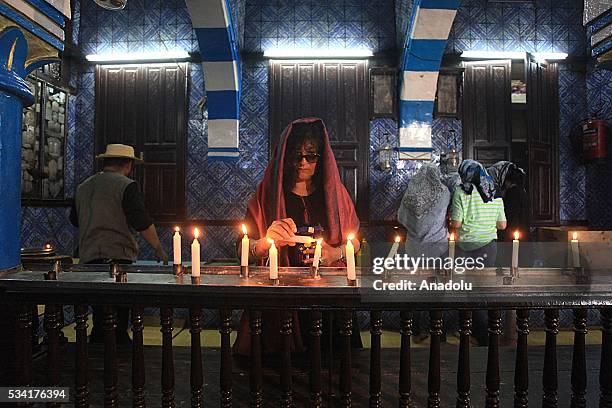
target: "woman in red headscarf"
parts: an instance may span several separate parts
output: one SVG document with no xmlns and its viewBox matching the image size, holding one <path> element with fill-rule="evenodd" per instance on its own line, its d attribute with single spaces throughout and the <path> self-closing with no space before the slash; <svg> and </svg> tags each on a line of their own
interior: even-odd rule
<svg viewBox="0 0 612 408">
<path fill-rule="evenodd" d="M 294 121 L 286 127 L 276 147 L 273 159 L 269 162 L 263 178 L 247 207 L 246 223 L 250 227 L 251 257 L 261 260 L 267 256 L 270 245 L 266 238 L 273 239 L 279 250 L 279 266 L 305 266 L 313 260 L 304 258 L 290 239 L 295 235 L 299 227 L 317 227 L 323 231 L 322 253 L 320 262 L 322 266 L 339 266 L 344 264 L 344 247 L 347 235 L 358 231 L 359 223 L 353 203 L 341 180 L 325 126 L 320 118 L 302 118 Z M 262 345 L 264 352 L 279 350 L 280 314 L 273 312 L 266 312 L 263 317 Z M 246 313 L 242 316 L 241 325 L 234 347 L 239 354 L 250 354 L 250 338 Z M 298 320 L 294 314 L 293 351 L 304 351 Z M 359 242 L 354 239 L 355 250 L 359 250 Z"/>
</svg>

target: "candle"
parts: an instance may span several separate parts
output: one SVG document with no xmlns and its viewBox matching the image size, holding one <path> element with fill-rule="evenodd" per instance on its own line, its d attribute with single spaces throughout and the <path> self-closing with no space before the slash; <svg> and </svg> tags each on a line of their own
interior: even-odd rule
<svg viewBox="0 0 612 408">
<path fill-rule="evenodd" d="M 517 268 L 518 266 L 519 252 L 519 232 L 518 230 L 514 232 L 514 238 L 512 248 L 512 268 Z"/>
<path fill-rule="evenodd" d="M 576 269 L 580 267 L 580 259 L 579 244 L 577 238 L 577 232 L 573 232 L 572 236 L 571 245 L 572 254 L 573 260 L 573 265 Z"/>
<path fill-rule="evenodd" d="M 355 259 L 355 254 L 354 247 L 351 241 L 354 237 L 354 234 L 349 234 L 347 240 L 346 249 L 347 275 L 348 280 L 352 281 L 356 280 Z"/>
<path fill-rule="evenodd" d="M 322 249 L 321 245 L 322 243 L 322 239 L 317 239 L 316 242 L 315 252 L 314 253 L 313 264 L 312 264 L 314 268 L 318 268 L 321 256 Z"/>
<path fill-rule="evenodd" d="M 396 236 L 393 244 L 387 256 L 387 258 L 395 258 L 396 255 L 398 251 L 399 245 L 401 239 L 399 235 L 397 236 Z"/>
<path fill-rule="evenodd" d="M 269 251 L 269 277 L 272 281 L 278 279 L 278 251 L 275 245 L 274 240 L 268 238 L 268 243 L 271 245 Z"/>
<path fill-rule="evenodd" d="M 194 239 L 191 246 L 191 252 L 192 260 L 191 258 L 192 268 L 192 272 L 191 270 L 192 277 L 200 277 L 200 245 L 198 240 L 199 232 L 198 228 L 194 228 Z"/>
<path fill-rule="evenodd" d="M 451 232 L 449 239 L 449 247 L 448 251 L 449 257 L 451 261 L 451 268 L 453 268 L 454 261 L 455 255 L 455 247 L 456 243 L 455 240 L 455 236 L 453 232 Z"/>
<path fill-rule="evenodd" d="M 180 230 L 178 226 L 175 227 L 175 232 L 173 236 L 173 264 L 175 265 L 179 265 L 182 263 L 181 244 L 181 236 L 179 232 Z"/>
<path fill-rule="evenodd" d="M 241 250 L 241 266 L 248 266 L 249 264 L 249 239 L 247 233 L 246 225 L 242 223 L 242 231 L 244 235 L 242 239 Z"/>
</svg>

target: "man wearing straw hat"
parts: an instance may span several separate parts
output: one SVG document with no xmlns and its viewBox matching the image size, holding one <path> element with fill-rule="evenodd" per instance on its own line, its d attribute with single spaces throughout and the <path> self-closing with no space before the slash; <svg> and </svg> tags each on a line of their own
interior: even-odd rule
<svg viewBox="0 0 612 408">
<path fill-rule="evenodd" d="M 162 247 L 154 225 L 146 210 L 143 198 L 136 182 L 128 177 L 136 164 L 142 163 L 141 159 L 135 157 L 133 147 L 121 144 L 108 144 L 106 152 L 95 157 L 102 160 L 102 171 L 88 178 L 77 189 L 71 220 L 74 225 L 79 227 L 79 253 L 80 263 L 94 264 L 105 263 L 131 263 L 137 260 L 138 253 L 137 232 L 154 248 L 157 259 L 167 263 L 168 257 Z M 127 333 L 128 309 L 118 309 L 117 338 L 120 343 L 130 342 Z M 103 315 L 98 308 L 94 308 L 93 324 L 91 341 L 103 341 Z"/>
</svg>

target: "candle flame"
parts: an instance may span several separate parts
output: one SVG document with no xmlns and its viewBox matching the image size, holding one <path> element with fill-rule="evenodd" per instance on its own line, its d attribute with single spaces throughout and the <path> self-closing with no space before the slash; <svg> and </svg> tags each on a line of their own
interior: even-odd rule
<svg viewBox="0 0 612 408">
<path fill-rule="evenodd" d="M 241 226 L 243 234 L 246 235 L 247 235 L 247 229 L 245 224 L 242 224 Z"/>
<path fill-rule="evenodd" d="M 347 238 L 348 240 L 352 240 L 355 239 L 355 235 L 351 233 L 352 234 L 349 234 Z"/>
<path fill-rule="evenodd" d="M 395 242 L 398 243 L 399 243 L 401 239 L 399 235 L 398 234 L 395 238 Z"/>
<path fill-rule="evenodd" d="M 320 246 L 322 244 L 323 240 L 324 239 L 320 238 L 316 240 L 318 246 Z"/>
<path fill-rule="evenodd" d="M 275 245 L 273 244 L 275 243 L 273 239 L 269 238 L 266 238 L 268 243 L 271 245 Z"/>
<path fill-rule="evenodd" d="M 175 232 L 179 232 L 180 230 L 179 226 L 175 226 L 174 230 L 175 228 Z"/>
<path fill-rule="evenodd" d="M 48 244 L 45 244 L 44 248 L 47 249 L 52 249 L 52 245 L 50 243 L 46 243 Z"/>
<path fill-rule="evenodd" d="M 455 235 L 456 234 L 452 233 L 451 232 L 449 240 L 451 241 L 455 241 Z"/>
<path fill-rule="evenodd" d="M 520 235 L 518 230 L 517 229 L 514 233 L 514 240 L 519 240 L 519 237 Z"/>
<path fill-rule="evenodd" d="M 572 235 L 572 240 L 577 240 L 577 232 L 573 232 Z"/>
<path fill-rule="evenodd" d="M 198 228 L 196 227 L 194 230 L 194 238 L 196 239 L 198 238 L 200 233 Z"/>
</svg>

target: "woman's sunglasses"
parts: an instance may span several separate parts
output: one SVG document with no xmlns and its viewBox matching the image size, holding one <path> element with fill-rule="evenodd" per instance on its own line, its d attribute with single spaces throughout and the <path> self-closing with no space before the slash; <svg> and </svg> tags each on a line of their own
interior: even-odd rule
<svg viewBox="0 0 612 408">
<path fill-rule="evenodd" d="M 320 156 L 320 154 L 303 154 L 301 155 L 299 154 L 294 156 L 295 160 L 296 163 L 300 163 L 304 158 L 306 159 L 308 163 L 313 163 L 317 162 L 317 161 Z"/>
</svg>

